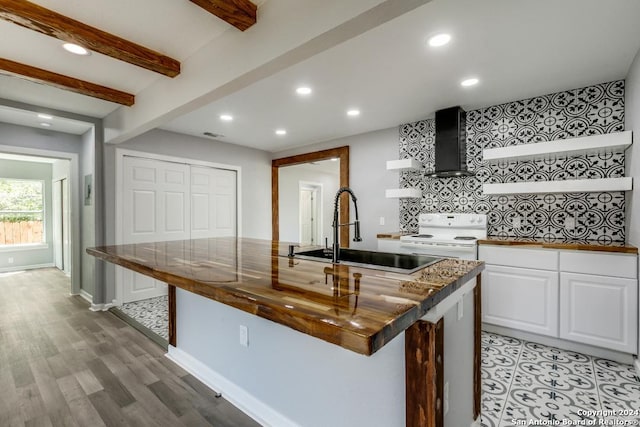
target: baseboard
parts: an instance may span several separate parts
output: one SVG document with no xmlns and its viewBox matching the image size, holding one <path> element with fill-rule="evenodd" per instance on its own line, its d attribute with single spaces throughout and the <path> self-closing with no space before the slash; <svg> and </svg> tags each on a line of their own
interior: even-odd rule
<svg viewBox="0 0 640 427">
<path fill-rule="evenodd" d="M 47 268 L 54 267 L 56 266 L 52 263 L 48 263 L 44 264 L 41 264 L 24 266 L 6 267 L 0 268 L 0 273 L 7 272 L 19 271 L 24 270 L 30 270 L 34 269 Z"/>
<path fill-rule="evenodd" d="M 91 304 L 93 304 L 93 299 L 92 295 L 87 292 L 86 291 L 81 289 L 79 294 L 78 295 L 82 297 L 84 299 Z"/>
<path fill-rule="evenodd" d="M 115 306 L 113 302 L 109 303 L 103 303 L 99 304 L 91 303 L 91 305 L 89 309 L 92 311 L 107 311 L 111 308 Z"/>
<path fill-rule="evenodd" d="M 262 425 L 269 426 L 282 426 L 299 427 L 294 422 L 256 398 L 244 389 L 238 386 L 190 355 L 180 349 L 169 346 L 166 356 L 168 358 L 191 374 L 213 390 L 222 393 L 227 400 L 246 414 Z"/>
<path fill-rule="evenodd" d="M 640 377 L 640 356 L 639 354 L 639 358 L 635 360 L 634 364 L 637 376 Z"/>
<path fill-rule="evenodd" d="M 632 354 L 622 352 L 569 341 L 562 339 L 544 336 L 536 334 L 499 326 L 482 323 L 482 330 L 538 343 L 549 346 L 555 347 L 588 355 L 595 357 L 611 360 L 621 363 L 630 364 L 634 364 L 634 359 Z"/>
</svg>

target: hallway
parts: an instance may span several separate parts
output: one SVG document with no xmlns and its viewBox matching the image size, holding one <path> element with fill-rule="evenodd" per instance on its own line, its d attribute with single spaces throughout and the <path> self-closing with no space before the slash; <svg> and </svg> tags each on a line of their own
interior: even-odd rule
<svg viewBox="0 0 640 427">
<path fill-rule="evenodd" d="M 109 312 L 89 312 L 87 303 L 79 297 L 68 295 L 69 279 L 56 268 L 0 274 L 0 426 L 7 426 L 241 426 L 255 426 L 259 425 L 222 398 L 216 398 L 215 393 L 164 357 L 165 351 Z"/>
</svg>

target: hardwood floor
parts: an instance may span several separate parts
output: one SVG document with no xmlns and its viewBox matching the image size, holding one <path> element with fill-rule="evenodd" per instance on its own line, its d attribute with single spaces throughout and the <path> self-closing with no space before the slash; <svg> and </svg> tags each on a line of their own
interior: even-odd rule
<svg viewBox="0 0 640 427">
<path fill-rule="evenodd" d="M 0 426 L 196 426 L 221 426 L 246 427 L 259 425 L 224 399 L 215 397 L 214 393 L 195 378 L 164 357 L 164 350 L 109 312 L 89 312 L 87 303 L 79 297 L 69 296 L 69 280 L 57 269 L 42 269 L 16 273 L 0 273 Z"/>
</svg>

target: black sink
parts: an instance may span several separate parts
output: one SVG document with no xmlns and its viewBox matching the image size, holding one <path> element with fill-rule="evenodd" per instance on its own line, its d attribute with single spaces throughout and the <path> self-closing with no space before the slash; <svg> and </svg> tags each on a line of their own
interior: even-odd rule
<svg viewBox="0 0 640 427">
<path fill-rule="evenodd" d="M 346 249 L 340 249 L 340 255 L 339 259 L 340 263 L 347 265 L 361 266 L 369 268 L 402 273 L 409 274 L 419 270 L 441 260 L 443 258 L 424 255 L 406 254 L 402 254 L 364 250 Z M 295 254 L 295 258 L 310 259 L 321 261 L 331 262 L 332 258 L 332 253 L 323 249 L 318 249 L 314 250 L 304 251 Z"/>
</svg>

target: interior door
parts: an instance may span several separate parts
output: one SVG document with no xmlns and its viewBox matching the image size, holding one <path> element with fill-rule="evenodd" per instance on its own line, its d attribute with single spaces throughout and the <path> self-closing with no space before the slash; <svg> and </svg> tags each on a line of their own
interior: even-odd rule
<svg viewBox="0 0 640 427">
<path fill-rule="evenodd" d="M 189 165 L 126 156 L 123 163 L 122 244 L 188 239 L 190 230 L 190 205 L 189 200 L 190 180 Z M 164 295 L 167 291 L 166 284 L 146 276 L 135 273 L 127 269 L 122 269 L 123 303 Z"/>
<path fill-rule="evenodd" d="M 70 230 L 70 204 L 68 180 L 65 178 L 60 180 L 61 194 L 61 211 L 62 233 L 62 269 L 67 275 L 71 275 L 71 266 L 70 257 L 71 251 L 70 247 L 71 243 Z"/>
<path fill-rule="evenodd" d="M 190 170 L 191 186 L 191 238 L 226 237 L 237 235 L 236 213 L 237 209 L 236 184 L 236 171 L 198 166 L 191 166 Z"/>
<path fill-rule="evenodd" d="M 52 199 L 53 235 L 54 257 L 54 266 L 60 270 L 64 270 L 63 253 L 63 239 L 62 234 L 63 230 L 62 197 L 62 181 L 59 180 L 52 183 Z"/>
<path fill-rule="evenodd" d="M 314 245 L 314 206 L 313 208 L 314 200 L 314 190 L 306 188 L 302 188 L 300 191 L 300 245 Z"/>
</svg>

